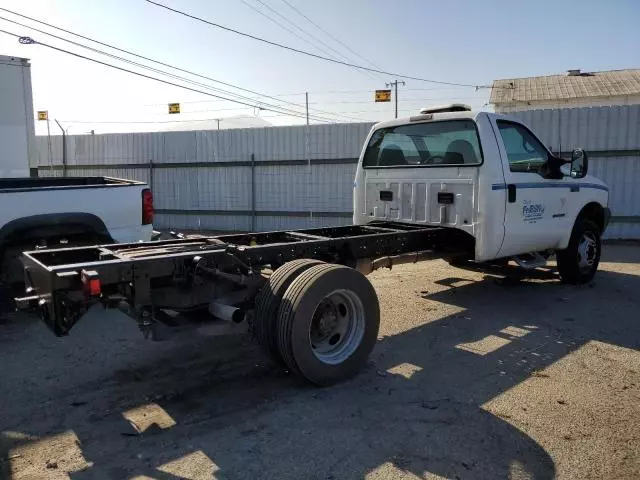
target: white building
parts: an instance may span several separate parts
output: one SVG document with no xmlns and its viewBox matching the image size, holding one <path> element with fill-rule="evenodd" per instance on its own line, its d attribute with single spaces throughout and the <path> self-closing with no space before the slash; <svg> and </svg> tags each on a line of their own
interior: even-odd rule
<svg viewBox="0 0 640 480">
<path fill-rule="evenodd" d="M 539 109 L 583 107 L 640 104 L 640 69 L 628 69 L 598 72 L 582 72 L 578 70 L 569 70 L 566 74 L 534 77 L 494 80 L 490 100 L 496 112 L 501 113 Z"/>
</svg>

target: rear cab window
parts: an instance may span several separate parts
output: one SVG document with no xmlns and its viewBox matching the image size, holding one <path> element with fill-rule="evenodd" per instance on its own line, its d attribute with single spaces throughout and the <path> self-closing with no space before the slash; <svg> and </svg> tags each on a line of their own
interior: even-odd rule
<svg viewBox="0 0 640 480">
<path fill-rule="evenodd" d="M 366 148 L 363 160 L 363 168 L 391 167 L 465 166 L 481 165 L 483 158 L 476 125 L 474 121 L 469 119 L 457 119 L 422 123 L 409 124 L 379 129 L 374 132 Z"/>
</svg>

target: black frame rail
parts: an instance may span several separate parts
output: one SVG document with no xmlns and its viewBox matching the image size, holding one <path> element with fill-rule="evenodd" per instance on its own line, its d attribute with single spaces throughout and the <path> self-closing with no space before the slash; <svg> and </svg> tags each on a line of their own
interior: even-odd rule
<svg viewBox="0 0 640 480">
<path fill-rule="evenodd" d="M 288 261 L 300 258 L 312 258 L 354 267 L 359 259 L 371 259 L 414 252 L 432 251 L 434 256 L 455 255 L 471 248 L 470 237 L 462 231 L 448 228 L 385 222 L 378 222 L 365 225 L 213 236 L 198 236 L 171 240 L 32 251 L 23 253 L 23 258 L 27 296 L 16 301 L 19 308 L 31 308 L 37 305 L 46 324 L 58 335 L 65 335 L 77 320 L 77 314 L 70 313 L 81 300 L 88 279 L 98 278 L 104 291 L 116 292 L 138 312 L 152 307 L 151 290 L 161 284 L 165 285 L 177 276 L 188 276 L 202 259 L 209 265 L 228 265 L 230 260 L 251 270 L 269 265 L 273 270 Z"/>
</svg>

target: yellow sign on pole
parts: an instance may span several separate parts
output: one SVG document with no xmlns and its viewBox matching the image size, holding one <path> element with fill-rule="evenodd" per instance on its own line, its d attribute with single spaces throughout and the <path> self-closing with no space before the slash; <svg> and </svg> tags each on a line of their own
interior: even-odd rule
<svg viewBox="0 0 640 480">
<path fill-rule="evenodd" d="M 375 102 L 390 102 L 391 100 L 391 90 L 376 90 L 375 93 Z"/>
<path fill-rule="evenodd" d="M 168 106 L 168 113 L 171 114 L 179 114 L 180 112 L 180 103 L 169 103 Z"/>
<path fill-rule="evenodd" d="M 48 120 L 48 111 L 38 111 L 37 113 L 39 122 L 40 121 L 45 120 Z"/>
</svg>

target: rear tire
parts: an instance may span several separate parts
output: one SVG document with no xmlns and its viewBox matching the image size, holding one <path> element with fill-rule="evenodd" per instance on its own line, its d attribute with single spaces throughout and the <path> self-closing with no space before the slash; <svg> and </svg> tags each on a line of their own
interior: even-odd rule
<svg viewBox="0 0 640 480">
<path fill-rule="evenodd" d="M 282 299 L 278 315 L 278 345 L 282 358 L 293 373 L 316 385 L 325 386 L 336 384 L 351 377 L 363 368 L 377 340 L 380 314 L 377 295 L 371 283 L 358 271 L 344 266 L 324 264 L 308 269 L 292 282 Z"/>
<path fill-rule="evenodd" d="M 277 325 L 277 317 L 282 298 L 290 284 L 304 271 L 316 265 L 323 264 L 319 261 L 310 259 L 300 259 L 285 263 L 274 271 L 267 284 L 263 286 L 256 298 L 255 305 L 255 316 L 252 327 L 254 336 L 267 355 L 279 366 L 285 366 L 279 351 L 277 341 L 278 334 Z"/>
<path fill-rule="evenodd" d="M 570 284 L 582 284 L 587 283 L 592 280 L 598 268 L 601 252 L 601 235 L 600 228 L 591 220 L 579 218 L 574 226 L 569 243 L 566 249 L 556 253 L 558 270 L 563 281 Z"/>
</svg>

